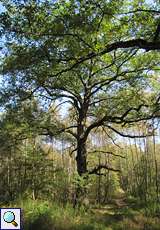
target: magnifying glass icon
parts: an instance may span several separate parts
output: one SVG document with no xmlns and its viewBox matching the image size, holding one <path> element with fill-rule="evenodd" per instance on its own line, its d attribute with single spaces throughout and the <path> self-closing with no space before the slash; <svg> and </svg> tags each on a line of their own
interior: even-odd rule
<svg viewBox="0 0 160 230">
<path fill-rule="evenodd" d="M 4 213 L 3 218 L 5 222 L 10 223 L 16 227 L 19 225 L 15 222 L 15 216 L 13 212 L 12 211 L 8 211 Z"/>
</svg>

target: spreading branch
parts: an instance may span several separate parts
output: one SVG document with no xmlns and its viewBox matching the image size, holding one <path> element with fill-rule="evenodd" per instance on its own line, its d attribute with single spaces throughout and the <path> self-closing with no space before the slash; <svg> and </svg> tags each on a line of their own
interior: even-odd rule
<svg viewBox="0 0 160 230">
<path fill-rule="evenodd" d="M 103 118 L 102 118 L 97 121 L 96 121 L 89 126 L 88 127 L 85 132 L 84 139 L 87 138 L 91 130 L 95 128 L 103 125 L 113 130 L 114 132 L 114 128 L 106 125 L 106 122 L 109 122 L 117 124 L 123 124 L 124 122 L 127 123 L 127 121 L 125 119 L 131 111 L 134 111 L 139 112 L 142 107 L 148 107 L 148 105 L 142 104 L 141 104 L 136 108 L 137 107 L 132 107 L 130 108 L 126 111 L 120 116 L 112 116 L 104 115 Z M 115 129 L 115 132 L 119 134 L 123 134 L 120 136 L 129 137 L 128 135 L 126 135 L 122 133 L 121 133 Z M 154 117 L 152 116 L 150 117 L 148 118 L 150 119 Z M 134 137 L 132 136 L 130 136 L 132 138 Z M 136 118 L 135 121 L 137 120 Z M 138 137 L 137 135 L 136 137 Z M 142 137 L 144 137 L 143 135 Z"/>
<path fill-rule="evenodd" d="M 127 48 L 143 49 L 147 51 L 158 50 L 156 51 L 160 50 L 160 42 L 156 41 L 157 42 L 149 42 L 143 39 L 131 39 L 133 40 L 115 42 L 106 46 L 105 48 L 98 52 L 91 52 L 87 55 L 79 58 L 74 64 L 69 67 L 64 69 L 57 73 L 51 76 L 54 77 L 59 76 L 62 74 L 72 70 L 73 69 L 84 62 L 93 58 L 101 56 L 107 53 L 109 53 L 115 50 L 120 49 L 129 49 Z"/>
<path fill-rule="evenodd" d="M 91 151 L 87 153 L 104 153 L 118 157 L 122 158 L 126 158 L 124 156 L 117 154 L 114 153 L 109 151 L 97 150 L 93 150 L 95 151 Z"/>
<path fill-rule="evenodd" d="M 102 164 L 100 165 L 99 165 L 88 172 L 88 174 L 102 175 L 104 175 L 100 173 L 101 168 L 102 169 L 106 169 L 110 171 L 117 172 L 122 172 L 118 169 L 114 169 L 114 168 L 107 165 Z"/>
<path fill-rule="evenodd" d="M 39 131 L 41 132 L 38 134 L 43 135 L 48 136 L 46 135 L 53 137 L 57 136 L 65 132 L 66 133 L 70 134 L 75 138 L 77 139 L 78 137 L 76 133 L 72 131 L 71 130 L 71 129 L 76 128 L 78 127 L 75 125 L 72 126 L 63 128 L 55 130 L 51 130 L 54 128 L 50 127 L 52 128 L 48 127 L 39 127 L 43 130 L 46 130 L 43 132 Z"/>
<path fill-rule="evenodd" d="M 120 13 L 121 15 L 124 14 L 130 14 L 134 13 L 143 12 L 155 14 L 160 14 L 160 11 L 159 10 L 147 9 L 137 9 L 135 10 L 122 13 Z"/>
<path fill-rule="evenodd" d="M 141 135 L 136 135 L 124 134 L 124 133 L 119 131 L 113 127 L 109 125 L 106 125 L 104 126 L 110 129 L 119 135 L 123 137 L 134 138 L 144 138 L 150 136 L 154 135 L 153 134 Z"/>
</svg>

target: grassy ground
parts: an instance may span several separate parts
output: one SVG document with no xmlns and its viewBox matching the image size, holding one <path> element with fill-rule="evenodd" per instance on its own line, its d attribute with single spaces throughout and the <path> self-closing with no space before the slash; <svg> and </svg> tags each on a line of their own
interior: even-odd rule
<svg viewBox="0 0 160 230">
<path fill-rule="evenodd" d="M 84 208 L 74 210 L 70 204 L 63 206 L 52 204 L 51 202 L 36 200 L 37 201 L 29 200 L 24 201 L 20 201 L 15 205 L 11 206 L 23 208 L 24 230 L 87 230 L 160 230 L 160 218 L 157 216 L 150 216 L 146 213 L 146 209 L 134 207 L 133 203 L 123 203 L 123 205 L 111 204 L 104 207 L 95 207 L 86 212 Z"/>
</svg>

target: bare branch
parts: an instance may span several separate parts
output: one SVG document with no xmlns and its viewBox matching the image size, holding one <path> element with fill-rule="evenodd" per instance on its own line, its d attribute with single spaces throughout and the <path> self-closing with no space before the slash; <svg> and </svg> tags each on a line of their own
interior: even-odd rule
<svg viewBox="0 0 160 230">
<path fill-rule="evenodd" d="M 84 139 L 88 136 L 91 130 L 97 127 L 104 125 L 107 127 L 107 124 L 106 126 L 105 122 L 109 122 L 117 124 L 130 123 L 125 120 L 124 120 L 132 110 L 133 111 L 139 112 L 142 107 L 148 107 L 148 105 L 142 104 L 140 105 L 136 108 L 132 107 L 128 109 L 125 113 L 120 116 L 106 116 L 108 115 L 102 116 L 104 117 L 97 121 L 96 121 L 89 126 L 88 127 L 85 132 Z M 137 120 L 138 119 L 133 120 L 136 122 Z M 152 118 L 154 117 L 152 116 L 151 116 Z"/>
<path fill-rule="evenodd" d="M 142 107 L 149 107 L 149 106 L 144 104 L 140 104 L 137 108 L 133 107 L 130 108 L 118 119 L 123 120 L 124 120 L 125 116 L 126 118 L 128 114 L 132 111 L 134 111 L 139 112 Z"/>
<path fill-rule="evenodd" d="M 95 151 L 91 151 L 87 153 L 106 153 L 110 155 L 117 156 L 115 157 L 126 158 L 124 156 L 117 154 L 116 154 L 112 152 L 100 150 L 93 150 Z"/>
<path fill-rule="evenodd" d="M 101 174 L 100 173 L 99 171 L 102 169 L 106 169 L 110 171 L 117 172 L 122 172 L 118 169 L 115 169 L 107 165 L 102 164 L 100 165 L 99 165 L 88 172 L 88 174 L 90 174 L 103 175 Z"/>
<path fill-rule="evenodd" d="M 120 15 L 127 14 L 129 14 L 141 12 L 145 12 L 155 14 L 160 14 L 160 11 L 156 10 L 148 9 L 137 9 L 135 10 L 122 13 L 120 13 Z"/>
<path fill-rule="evenodd" d="M 114 61 L 110 64 L 99 69 L 91 74 L 91 78 L 92 77 L 101 71 L 102 71 L 114 65 L 115 64 L 115 60 L 112 60 Z"/>
<path fill-rule="evenodd" d="M 54 137 L 60 135 L 60 134 L 65 132 L 70 134 L 75 138 L 77 139 L 78 138 L 76 133 L 73 132 L 69 129 L 78 128 L 76 127 L 78 126 L 74 125 L 72 126 L 71 126 L 59 129 L 52 131 L 52 128 L 48 127 L 39 127 L 42 129 L 46 131 L 47 132 L 40 132 L 39 135 L 43 135 L 47 136 L 47 135 L 52 137 L 52 136 Z"/>
<path fill-rule="evenodd" d="M 70 153 L 69 151 L 70 158 L 74 152 L 77 151 L 77 148 L 73 149 Z"/>
<path fill-rule="evenodd" d="M 79 101 L 81 103 L 78 99 L 71 95 L 63 93 L 55 93 L 51 92 L 48 88 L 44 86 L 44 88 L 48 94 L 52 97 L 56 97 L 56 99 L 61 98 L 68 98 L 72 100 L 73 102 L 73 104 L 78 111 L 80 110 L 78 103 Z"/>
<path fill-rule="evenodd" d="M 135 135 L 125 134 L 121 132 L 109 125 L 106 125 L 104 126 L 112 130 L 116 133 L 123 137 L 134 138 L 143 138 L 148 136 L 152 136 L 154 134 L 142 135 Z"/>
<path fill-rule="evenodd" d="M 114 140 L 113 137 L 110 135 L 108 133 L 105 129 L 106 128 L 102 127 L 103 130 L 109 138 L 110 138 L 114 145 L 121 149 L 123 148 L 115 142 L 115 138 Z"/>
</svg>

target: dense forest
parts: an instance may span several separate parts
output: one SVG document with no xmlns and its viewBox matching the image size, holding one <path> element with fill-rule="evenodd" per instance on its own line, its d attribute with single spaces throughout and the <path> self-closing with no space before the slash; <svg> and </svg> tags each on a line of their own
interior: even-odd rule
<svg viewBox="0 0 160 230">
<path fill-rule="evenodd" d="M 1 0 L 0 5 L 0 151 L 0 201 L 1 207 L 22 207 L 22 221 L 23 229 L 32 230 L 160 230 L 160 82 L 160 13 L 159 0 L 22 0 Z"/>
</svg>

